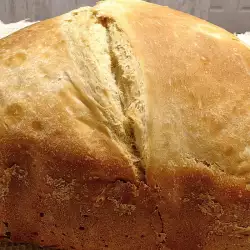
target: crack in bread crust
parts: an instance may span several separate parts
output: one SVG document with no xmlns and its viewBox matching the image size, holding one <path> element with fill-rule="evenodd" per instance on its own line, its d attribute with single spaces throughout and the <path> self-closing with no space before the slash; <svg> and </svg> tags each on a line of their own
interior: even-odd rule
<svg viewBox="0 0 250 250">
<path fill-rule="evenodd" d="M 144 152 L 141 151 L 146 149 L 145 142 L 146 144 L 145 135 L 145 118 L 146 114 L 145 107 L 145 101 L 142 97 L 145 93 L 143 80 L 138 77 L 138 71 L 140 71 L 139 65 L 134 56 L 131 47 L 122 31 L 118 27 L 114 20 L 99 16 L 97 12 L 93 12 L 98 19 L 99 23 L 107 30 L 107 41 L 109 44 L 109 52 L 111 60 L 111 70 L 114 76 L 115 81 L 119 91 L 120 104 L 124 115 L 126 119 L 125 131 L 128 138 L 127 143 L 132 153 L 138 161 L 134 162 L 139 172 L 140 180 L 146 182 L 145 175 L 146 167 L 143 158 Z"/>
</svg>

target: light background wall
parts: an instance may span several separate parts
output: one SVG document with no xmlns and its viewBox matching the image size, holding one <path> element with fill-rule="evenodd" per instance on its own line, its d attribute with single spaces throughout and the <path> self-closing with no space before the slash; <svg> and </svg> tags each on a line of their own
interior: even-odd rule
<svg viewBox="0 0 250 250">
<path fill-rule="evenodd" d="M 148 1 L 163 5 L 167 5 L 170 7 L 184 11 L 202 18 L 225 28 L 232 32 L 236 32 L 241 33 L 246 31 L 250 31 L 250 0 L 150 0 Z M 15 22 L 27 18 L 29 18 L 33 21 L 41 20 L 55 16 L 76 8 L 87 5 L 91 6 L 95 4 L 96 0 L 0 0 L 0 19 L 5 23 Z"/>
</svg>

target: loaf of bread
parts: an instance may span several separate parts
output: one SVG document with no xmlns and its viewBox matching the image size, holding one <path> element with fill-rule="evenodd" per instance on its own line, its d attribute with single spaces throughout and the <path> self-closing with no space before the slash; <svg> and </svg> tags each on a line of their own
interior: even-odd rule
<svg viewBox="0 0 250 250">
<path fill-rule="evenodd" d="M 92 7 L 84 7 L 58 17 L 35 24 L 0 41 L 0 235 L 16 243 L 34 244 L 58 249 L 95 250 L 105 249 L 118 250 L 140 249 L 145 250 L 221 250 L 250 249 L 250 49 L 232 34 L 203 20 L 168 8 L 137 0 L 105 0 Z"/>
</svg>

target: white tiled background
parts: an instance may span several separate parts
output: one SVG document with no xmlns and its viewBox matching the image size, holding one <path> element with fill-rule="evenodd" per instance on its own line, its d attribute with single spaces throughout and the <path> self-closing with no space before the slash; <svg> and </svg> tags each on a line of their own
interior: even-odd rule
<svg viewBox="0 0 250 250">
<path fill-rule="evenodd" d="M 151 2 L 169 6 L 189 13 L 210 21 L 211 22 L 223 27 L 232 32 L 242 33 L 243 32 L 250 31 L 250 0 L 148 0 Z M 97 0 L 0 0 L 0 19 L 5 23 L 17 22 L 26 18 L 30 18 L 31 21 L 36 21 L 52 17 L 61 14 L 78 7 L 88 5 L 94 5 Z"/>
<path fill-rule="evenodd" d="M 207 20 L 224 28 L 232 32 L 242 33 L 243 32 L 250 31 L 250 0 L 154 0 L 149 2 L 154 2 L 181 10 L 197 16 Z"/>
</svg>

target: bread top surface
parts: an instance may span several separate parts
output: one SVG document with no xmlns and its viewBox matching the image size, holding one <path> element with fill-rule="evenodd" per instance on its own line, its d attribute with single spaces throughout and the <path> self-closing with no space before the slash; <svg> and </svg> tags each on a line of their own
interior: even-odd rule
<svg viewBox="0 0 250 250">
<path fill-rule="evenodd" d="M 139 160 L 131 152 L 126 144 L 125 119 L 120 103 L 114 77 L 111 71 L 111 60 L 109 54 L 109 46 L 106 40 L 106 30 L 97 21 L 90 8 L 82 8 L 68 14 L 33 25 L 14 34 L 0 41 L 0 85 L 1 97 L 0 146 L 1 150 L 0 165 L 7 169 L 15 164 L 21 167 L 28 164 L 27 157 L 39 168 L 43 166 L 57 167 L 59 171 L 80 171 L 88 178 L 99 178 L 112 181 L 118 179 L 127 180 L 134 182 L 138 177 L 137 170 L 134 164 Z M 68 164 L 61 164 L 64 160 Z"/>
<path fill-rule="evenodd" d="M 186 166 L 207 166 L 212 169 L 236 176 L 249 178 L 250 168 L 250 49 L 233 35 L 221 28 L 192 16 L 165 7 L 139 1 L 118 1 L 105 1 L 97 7 L 99 15 L 115 20 L 120 29 L 124 31 L 129 38 L 132 47 L 142 69 L 144 77 L 146 108 L 146 129 L 148 146 L 146 167 L 158 169 L 165 168 L 176 168 Z"/>
<path fill-rule="evenodd" d="M 121 179 L 133 182 L 141 179 L 141 170 L 146 171 L 147 182 L 151 179 L 150 173 L 161 175 L 162 169 L 175 169 L 181 167 L 208 169 L 215 173 L 225 173 L 243 181 L 248 181 L 250 170 L 250 50 L 233 35 L 220 28 L 192 16 L 160 6 L 140 1 L 107 0 L 92 8 L 82 8 L 59 17 L 36 24 L 22 30 L 0 41 L 0 110 L 2 118 L 0 122 L 0 145 L 1 152 L 0 163 L 5 169 L 13 165 L 28 165 L 27 159 L 35 161 L 37 165 L 55 167 L 60 171 L 77 171 L 87 178 L 114 180 Z M 62 165 L 62 160 L 68 163 Z"/>
</svg>

